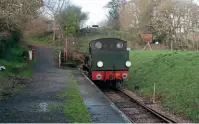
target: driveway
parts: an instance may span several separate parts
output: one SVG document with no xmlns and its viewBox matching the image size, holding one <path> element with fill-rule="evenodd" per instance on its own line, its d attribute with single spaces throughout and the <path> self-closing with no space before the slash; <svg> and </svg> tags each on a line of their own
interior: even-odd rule
<svg viewBox="0 0 199 124">
<path fill-rule="evenodd" d="M 36 47 L 35 49 L 36 59 L 36 63 L 34 66 L 34 77 L 32 82 L 26 85 L 28 86 L 13 96 L 9 97 L 6 99 L 2 101 L 0 101 L 0 122 L 3 123 L 66 123 L 67 119 L 64 113 L 63 112 L 62 107 L 65 99 L 63 98 L 59 98 L 56 94 L 62 91 L 68 87 L 67 82 L 71 81 L 70 75 L 70 71 L 66 70 L 61 70 L 57 69 L 55 64 L 53 60 L 52 51 L 51 49 L 47 48 L 42 48 Z M 55 105 L 61 106 L 60 109 L 54 110 L 50 110 L 50 106 L 57 106 Z"/>
</svg>

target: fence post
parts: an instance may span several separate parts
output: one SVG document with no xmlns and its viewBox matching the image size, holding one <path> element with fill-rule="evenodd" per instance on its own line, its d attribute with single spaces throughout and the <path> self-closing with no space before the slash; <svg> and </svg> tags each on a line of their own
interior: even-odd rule
<svg viewBox="0 0 199 124">
<path fill-rule="evenodd" d="M 61 66 L 61 52 L 60 50 L 58 57 L 58 68 L 62 67 Z"/>
<path fill-rule="evenodd" d="M 33 56 L 32 58 L 33 53 L 32 52 L 34 51 L 30 50 L 29 51 L 29 60 L 33 60 Z"/>
<path fill-rule="evenodd" d="M 65 56 L 66 58 L 65 59 L 67 63 L 68 61 L 68 40 L 66 38 L 65 45 Z"/>
<path fill-rule="evenodd" d="M 36 50 L 32 49 L 32 60 L 35 60 L 35 51 Z"/>
</svg>

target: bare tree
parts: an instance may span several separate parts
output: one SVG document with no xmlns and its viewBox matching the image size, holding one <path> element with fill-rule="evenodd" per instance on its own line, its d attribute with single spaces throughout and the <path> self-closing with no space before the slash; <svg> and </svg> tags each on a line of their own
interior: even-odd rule
<svg viewBox="0 0 199 124">
<path fill-rule="evenodd" d="M 4 55 L 2 54 L 12 45 L 10 44 L 14 44 L 20 41 L 20 40 L 23 35 L 24 24 L 29 20 L 34 18 L 38 15 L 38 11 L 41 6 L 43 5 L 43 1 L 41 0 L 0 0 L 0 38 L 1 36 L 0 43 L 0 55 Z M 1 39 L 4 38 L 4 40 Z"/>
<path fill-rule="evenodd" d="M 43 1 L 41 0 L 1 0 L 0 3 L 0 10 L 1 20 L 6 24 L 7 28 L 11 28 L 10 25 L 14 24 L 20 26 L 21 26 L 30 19 L 31 19 L 38 15 L 38 9 L 43 5 Z"/>
<path fill-rule="evenodd" d="M 42 9 L 43 14 L 48 15 L 53 21 L 53 33 L 54 31 L 53 35 L 54 33 L 53 38 L 53 42 L 55 42 L 57 29 L 59 32 L 60 30 L 60 34 L 62 38 L 63 36 L 63 35 L 61 27 L 59 24 L 60 23 L 57 23 L 59 19 L 55 17 L 57 16 L 55 15 L 57 15 L 65 8 L 69 5 L 69 1 L 65 0 L 46 0 L 44 3 L 44 7 Z"/>
<path fill-rule="evenodd" d="M 196 4 L 191 0 L 182 1 L 180 0 L 130 0 L 122 9 L 120 12 L 120 28 L 124 30 L 129 30 L 132 35 L 134 34 L 138 34 L 136 37 L 139 37 L 139 34 L 144 32 L 147 31 L 153 33 L 153 39 L 159 41 L 159 42 L 168 44 L 171 48 L 179 46 L 190 46 L 190 43 L 194 44 L 193 40 L 196 36 L 199 31 L 199 27 L 198 25 L 199 19 L 198 15 L 199 11 L 199 6 Z M 192 42 L 189 41 L 192 40 Z"/>
<path fill-rule="evenodd" d="M 120 15 L 120 19 L 119 17 L 120 22 L 120 26 L 121 30 L 129 30 L 130 34 L 131 34 L 129 38 L 128 36 L 128 40 L 130 38 L 132 39 L 132 43 L 133 45 L 138 44 L 140 44 L 141 38 L 141 34 L 145 32 L 152 32 L 152 20 L 153 8 L 153 4 L 152 0 L 130 0 L 132 1 L 128 1 L 122 8 L 121 6 Z"/>
<path fill-rule="evenodd" d="M 109 7 L 109 13 L 108 17 L 109 21 L 109 25 L 113 26 L 111 27 L 117 30 L 119 30 L 119 11 L 120 11 L 122 6 L 126 3 L 126 0 L 111 0 L 106 6 L 108 9 Z"/>
</svg>

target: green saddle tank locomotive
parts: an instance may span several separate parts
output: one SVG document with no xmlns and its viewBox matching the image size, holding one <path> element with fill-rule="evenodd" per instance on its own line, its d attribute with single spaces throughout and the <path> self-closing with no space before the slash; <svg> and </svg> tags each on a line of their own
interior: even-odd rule
<svg viewBox="0 0 199 124">
<path fill-rule="evenodd" d="M 83 70 L 87 72 L 89 78 L 93 81 L 103 81 L 107 83 L 108 84 L 110 84 L 115 87 L 119 84 L 121 84 L 123 81 L 128 79 L 129 77 L 129 69 L 131 65 L 131 63 L 129 60 L 129 50 L 127 50 L 127 42 L 119 39 L 113 38 L 104 38 L 102 39 L 98 39 L 90 42 L 89 45 L 89 52 L 88 56 L 85 57 L 83 66 Z"/>
</svg>

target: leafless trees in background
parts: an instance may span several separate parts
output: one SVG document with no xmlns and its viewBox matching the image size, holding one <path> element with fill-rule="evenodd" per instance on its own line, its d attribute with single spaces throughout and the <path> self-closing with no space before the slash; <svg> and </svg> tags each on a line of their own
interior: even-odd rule
<svg viewBox="0 0 199 124">
<path fill-rule="evenodd" d="M 0 16 L 1 14 L 0 20 L 1 28 L 12 28 L 12 25 L 16 25 L 20 27 L 22 27 L 24 23 L 38 15 L 38 11 L 41 6 L 43 5 L 43 1 L 41 0 L 1 0 L 0 3 Z"/>
<path fill-rule="evenodd" d="M 124 4 L 118 9 L 119 17 L 120 29 L 130 32 L 129 38 L 131 39 L 133 43 L 141 43 L 140 34 L 147 32 L 153 33 L 153 40 L 162 43 L 166 44 L 172 49 L 177 49 L 181 48 L 190 49 L 198 49 L 199 31 L 199 6 L 191 0 L 130 0 Z"/>
<path fill-rule="evenodd" d="M 54 33 L 53 38 L 53 42 L 55 42 L 57 34 L 60 35 L 57 37 L 63 38 L 63 32 L 59 23 L 58 24 L 58 20 L 60 20 L 60 19 L 56 17 L 59 13 L 65 9 L 69 5 L 69 1 L 67 0 L 45 0 L 44 3 L 44 7 L 43 5 L 42 11 L 44 15 L 49 17 L 51 19 L 53 26 L 53 35 Z"/>
<path fill-rule="evenodd" d="M 43 5 L 43 1 L 41 0 L 0 0 L 0 56 L 1 56 L 10 48 L 14 45 L 18 44 L 21 40 L 23 36 L 23 32 L 25 25 L 25 23 L 39 15 L 39 11 L 38 11 Z"/>
<path fill-rule="evenodd" d="M 41 17 L 38 17 L 29 21 L 27 21 L 29 22 L 25 24 L 24 35 L 25 37 L 29 37 L 42 36 L 46 34 L 48 34 L 52 33 L 52 29 L 53 27 L 50 20 L 47 18 L 43 16 L 39 16 Z"/>
<path fill-rule="evenodd" d="M 45 0 L 43 10 L 43 15 L 49 17 L 53 23 L 53 30 L 54 34 L 53 37 L 53 41 L 54 43 L 57 38 L 60 42 L 62 40 L 66 37 L 72 37 L 74 33 L 76 33 L 81 27 L 88 18 L 88 17 L 87 13 L 83 12 L 82 11 L 81 7 L 79 7 L 70 3 L 70 1 L 66 0 Z"/>
<path fill-rule="evenodd" d="M 105 6 L 108 8 L 109 8 L 108 23 L 108 25 L 112 27 L 114 29 L 118 30 L 120 29 L 119 20 L 119 16 L 120 16 L 118 12 L 122 7 L 122 5 L 124 5 L 126 0 L 112 0 Z"/>
</svg>

